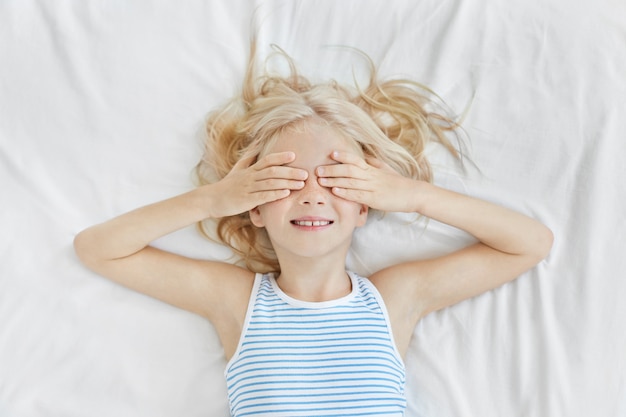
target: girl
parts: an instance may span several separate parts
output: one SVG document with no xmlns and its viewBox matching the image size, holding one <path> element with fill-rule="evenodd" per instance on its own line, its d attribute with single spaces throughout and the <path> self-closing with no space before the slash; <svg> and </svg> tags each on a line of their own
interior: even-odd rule
<svg viewBox="0 0 626 417">
<path fill-rule="evenodd" d="M 535 220 L 493 204 L 436 187 L 430 183 L 431 173 L 423 152 L 428 141 L 440 142 L 456 154 L 444 133 L 457 127 L 454 122 L 428 109 L 430 105 L 413 82 L 402 80 L 378 82 L 374 69 L 367 89 L 353 91 L 334 82 L 314 86 L 297 74 L 290 58 L 291 74 L 286 77 L 256 76 L 253 48 L 241 95 L 208 118 L 205 156 L 196 168 L 202 184 L 193 191 L 138 209 L 80 232 L 74 242 L 77 254 L 87 267 L 132 289 L 208 318 L 216 328 L 228 362 L 225 372 L 231 415 L 403 415 L 405 407 L 403 359 L 416 323 L 425 315 L 508 282 L 541 261 L 552 247 L 551 231 Z M 354 229 L 365 224 L 369 209 L 415 213 L 464 230 L 476 237 L 478 243 L 436 259 L 409 262 L 385 268 L 366 279 L 346 270 L 345 261 Z M 207 221 L 217 221 L 217 236 L 240 255 L 246 266 L 192 259 L 150 247 L 152 240 L 199 221 L 207 232 Z"/>
</svg>

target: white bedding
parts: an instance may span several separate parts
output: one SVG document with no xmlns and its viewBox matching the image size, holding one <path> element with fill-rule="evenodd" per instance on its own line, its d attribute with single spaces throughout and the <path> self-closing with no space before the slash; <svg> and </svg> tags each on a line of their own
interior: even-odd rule
<svg viewBox="0 0 626 417">
<path fill-rule="evenodd" d="M 191 172 L 200 154 L 199 133 L 205 113 L 237 91 L 243 73 L 254 14 L 262 53 L 274 42 L 294 57 L 303 73 L 318 79 L 332 77 L 345 82 L 362 75 L 363 61 L 349 49 L 326 47 L 331 44 L 357 47 L 370 55 L 384 76 L 408 76 L 431 86 L 459 113 L 472 101 L 464 126 L 470 137 L 471 156 L 482 172 L 463 174 L 447 158 L 433 154 L 437 183 L 519 209 L 545 222 L 557 236 L 549 259 L 511 284 L 427 317 L 417 326 L 407 358 L 409 417 L 539 416 L 543 417 L 626 416 L 626 163 L 626 3 L 621 1 L 501 0 L 367 0 L 251 1 L 241 0 L 164 2 L 6 0 L 0 6 L 0 417 L 228 416 L 221 348 L 211 325 L 200 318 L 125 289 L 94 275 L 79 264 L 71 247 L 73 236 L 84 227 L 148 203 L 192 188 Z M 364 275 L 390 262 L 449 251 L 469 241 L 465 234 L 432 222 L 424 232 L 423 224 L 401 216 L 374 218 L 357 234 L 349 266 Z M 229 251 L 201 238 L 192 227 L 157 241 L 159 246 L 191 256 L 226 259 Z"/>
</svg>

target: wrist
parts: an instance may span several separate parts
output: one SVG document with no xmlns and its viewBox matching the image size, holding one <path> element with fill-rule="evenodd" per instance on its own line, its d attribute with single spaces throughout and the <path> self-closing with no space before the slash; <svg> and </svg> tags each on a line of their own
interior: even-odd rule
<svg viewBox="0 0 626 417">
<path fill-rule="evenodd" d="M 216 210 L 216 205 L 217 201 L 215 188 L 215 184 L 205 184 L 193 190 L 189 193 L 191 198 L 191 204 L 194 210 L 197 214 L 197 220 L 199 221 L 210 218 L 217 218 L 221 217 Z"/>
<path fill-rule="evenodd" d="M 420 180 L 415 180 L 413 185 L 413 189 L 410 194 L 409 205 L 409 210 L 407 211 L 423 214 L 427 211 L 428 201 L 429 197 L 432 193 L 433 189 L 435 186 L 428 182 Z"/>
</svg>

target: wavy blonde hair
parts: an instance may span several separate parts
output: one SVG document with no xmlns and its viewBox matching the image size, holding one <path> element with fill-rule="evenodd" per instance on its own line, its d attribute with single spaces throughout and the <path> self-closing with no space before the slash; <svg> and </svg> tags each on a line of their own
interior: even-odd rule
<svg viewBox="0 0 626 417">
<path fill-rule="evenodd" d="M 241 94 L 208 115 L 203 157 L 195 169 L 200 185 L 216 182 L 228 174 L 237 161 L 243 157 L 260 156 L 286 130 L 296 128 L 309 121 L 330 126 L 355 141 L 365 155 L 380 159 L 406 177 L 432 182 L 432 171 L 424 153 L 427 144 L 434 141 L 444 145 L 456 158 L 461 156 L 446 135 L 458 128 L 458 122 L 444 114 L 431 98 L 433 93 L 421 84 L 405 79 L 378 81 L 375 65 L 368 59 L 371 68 L 369 83 L 363 90 L 357 85 L 351 88 L 339 84 L 334 80 L 314 85 L 298 73 L 292 59 L 281 49 L 275 48 L 289 65 L 290 73 L 286 77 L 257 72 L 255 41 L 252 42 L 249 60 Z M 205 237 L 215 238 L 232 248 L 250 270 L 258 272 L 280 272 L 280 267 L 266 231 L 253 225 L 247 212 L 238 215 L 217 219 L 216 236 L 212 234 L 210 219 L 200 222 L 199 226 Z"/>
</svg>

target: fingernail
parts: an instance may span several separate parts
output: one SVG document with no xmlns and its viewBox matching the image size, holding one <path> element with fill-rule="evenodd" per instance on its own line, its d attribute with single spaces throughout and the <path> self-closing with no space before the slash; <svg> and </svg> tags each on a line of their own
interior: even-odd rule
<svg viewBox="0 0 626 417">
<path fill-rule="evenodd" d="M 318 176 L 320 176 L 324 174 L 324 169 L 323 167 L 319 167 L 318 166 L 317 171 Z"/>
</svg>

